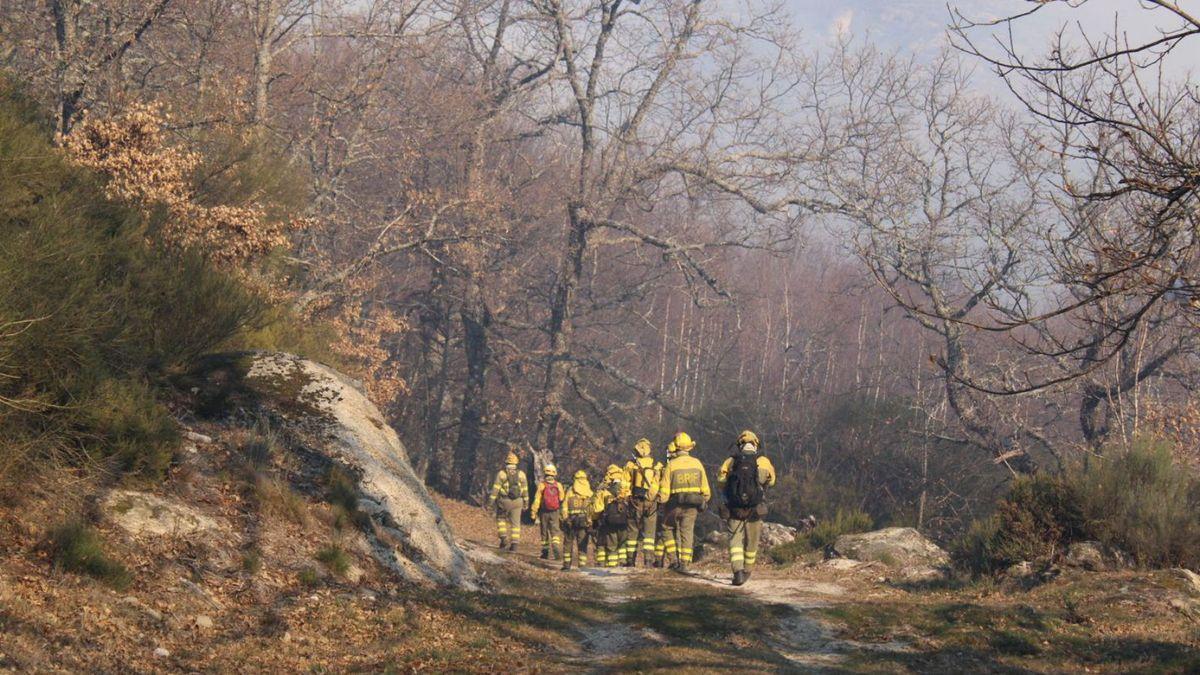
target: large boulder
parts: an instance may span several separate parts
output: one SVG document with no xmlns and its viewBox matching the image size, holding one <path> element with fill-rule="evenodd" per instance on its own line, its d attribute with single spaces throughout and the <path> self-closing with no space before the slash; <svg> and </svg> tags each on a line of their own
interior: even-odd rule
<svg viewBox="0 0 1200 675">
<path fill-rule="evenodd" d="M 898 568 L 946 568 L 950 563 L 950 558 L 946 552 L 913 528 L 894 527 L 865 533 L 841 535 L 836 541 L 833 548 L 838 556 L 863 561 L 874 561 Z"/>
<path fill-rule="evenodd" d="M 797 529 L 783 524 L 770 522 L 763 523 L 762 532 L 760 538 L 760 547 L 765 550 L 774 547 L 791 543 L 795 541 L 797 534 Z"/>
<path fill-rule="evenodd" d="M 1066 566 L 1083 569 L 1090 571 L 1104 571 L 1132 567 L 1132 560 L 1124 552 L 1095 541 L 1085 541 L 1070 544 L 1062 561 Z"/>
<path fill-rule="evenodd" d="M 355 381 L 326 366 L 288 354 L 259 352 L 218 355 L 205 359 L 186 382 L 198 399 L 198 410 L 212 417 L 240 410 L 269 415 L 274 421 L 312 441 L 309 450 L 356 479 L 359 499 L 358 509 L 370 517 L 367 535 L 376 558 L 407 580 L 473 589 L 478 587 L 478 576 L 462 549 L 457 545 L 443 515 L 412 468 L 403 445 L 393 429 Z"/>
</svg>

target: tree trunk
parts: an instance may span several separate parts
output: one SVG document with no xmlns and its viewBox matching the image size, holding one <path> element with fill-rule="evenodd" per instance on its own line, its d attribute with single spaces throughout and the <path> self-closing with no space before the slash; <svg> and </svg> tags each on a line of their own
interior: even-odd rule
<svg viewBox="0 0 1200 675">
<path fill-rule="evenodd" d="M 58 99 L 56 126 L 58 132 L 65 136 L 70 130 L 79 112 L 79 103 L 82 97 L 83 86 L 77 61 L 82 56 L 77 53 L 76 13 L 73 0 L 51 0 L 50 4 L 55 24 L 55 43 L 58 66 Z"/>
<path fill-rule="evenodd" d="M 569 373 L 571 366 L 568 360 L 572 348 L 573 328 L 573 298 L 582 275 L 584 258 L 590 226 L 582 214 L 578 205 L 571 205 L 568 210 L 568 232 L 560 264 L 555 292 L 552 303 L 548 330 L 550 346 L 539 416 L 533 443 L 535 450 L 543 452 L 551 450 L 557 433 Z"/>
<path fill-rule="evenodd" d="M 255 30 L 255 43 L 252 102 L 253 124 L 258 127 L 265 125 L 268 116 L 269 90 L 273 60 L 273 32 L 271 28 L 275 13 L 273 0 L 257 0 L 254 32 Z"/>
<path fill-rule="evenodd" d="M 487 371 L 491 356 L 489 341 L 489 328 L 491 320 L 478 279 L 473 276 L 467 279 L 464 300 L 460 313 L 464 333 L 463 337 L 467 371 L 463 392 L 458 434 L 453 452 L 455 493 L 460 498 L 468 498 L 473 488 L 474 468 L 477 462 L 483 427 L 486 422 L 488 403 L 485 392 Z"/>
</svg>

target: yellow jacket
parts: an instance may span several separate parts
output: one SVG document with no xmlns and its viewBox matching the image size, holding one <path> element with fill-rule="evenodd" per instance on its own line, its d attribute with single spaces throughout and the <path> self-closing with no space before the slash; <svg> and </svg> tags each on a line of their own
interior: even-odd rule
<svg viewBox="0 0 1200 675">
<path fill-rule="evenodd" d="M 495 503 L 498 498 L 503 497 L 507 498 L 509 490 L 509 480 L 507 467 L 500 470 L 497 474 L 490 492 L 489 505 Z M 517 481 L 521 485 L 519 490 L 523 508 L 529 504 L 529 491 L 527 478 L 525 472 L 516 469 Z"/>
<path fill-rule="evenodd" d="M 773 487 L 776 482 L 776 475 L 774 467 L 767 457 L 760 455 L 757 458 L 758 480 L 759 484 L 765 487 Z M 732 470 L 735 457 L 729 457 L 724 462 L 719 469 L 717 477 L 717 484 L 719 489 L 723 491 L 729 475 Z"/>
<path fill-rule="evenodd" d="M 565 495 L 566 491 L 563 485 L 557 481 L 552 479 L 547 479 L 538 485 L 536 491 L 531 509 L 531 513 L 536 517 L 539 512 L 543 497 L 543 493 L 548 485 L 553 485 L 557 487 L 559 495 L 560 504 L 560 508 L 565 499 Z"/>
<path fill-rule="evenodd" d="M 623 499 L 629 497 L 631 493 L 628 487 L 623 483 L 620 484 L 620 488 L 614 493 L 611 482 L 607 484 L 595 492 L 592 504 L 592 514 L 594 519 L 598 517 L 610 503 L 618 499 Z"/>
<path fill-rule="evenodd" d="M 563 510 L 566 516 L 584 514 L 591 516 L 590 510 L 594 496 L 590 489 L 586 493 L 582 491 L 577 491 L 575 487 L 568 489 L 563 500 Z"/>
<path fill-rule="evenodd" d="M 647 500 L 652 502 L 657 499 L 662 465 L 650 456 L 640 456 L 625 465 L 624 470 L 626 482 L 630 487 L 644 487 L 648 494 Z"/>
<path fill-rule="evenodd" d="M 699 492 L 705 500 L 711 499 L 711 492 L 704 467 L 701 462 L 688 453 L 680 452 L 672 459 L 668 461 L 663 473 L 663 478 L 659 486 L 659 501 L 666 503 L 674 495 Z"/>
</svg>

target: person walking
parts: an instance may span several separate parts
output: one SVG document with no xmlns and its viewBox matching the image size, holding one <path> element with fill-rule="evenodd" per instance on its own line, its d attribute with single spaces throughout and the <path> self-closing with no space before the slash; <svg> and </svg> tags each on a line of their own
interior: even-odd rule
<svg viewBox="0 0 1200 675">
<path fill-rule="evenodd" d="M 619 567 L 626 559 L 625 533 L 628 526 L 628 504 L 630 492 L 624 481 L 624 473 L 621 468 L 614 464 L 606 469 L 604 486 L 596 492 L 593 502 L 593 511 L 596 517 L 597 535 L 595 543 L 597 564 L 608 568 Z"/>
<path fill-rule="evenodd" d="M 675 436 L 676 456 L 667 463 L 659 489 L 659 499 L 666 504 L 667 518 L 671 524 L 674 540 L 678 549 L 678 560 L 671 568 L 677 571 L 687 572 L 693 557 L 695 524 L 699 514 L 707 508 L 711 493 L 706 473 L 702 463 L 691 455 L 696 445 L 687 433 L 680 432 Z"/>
<path fill-rule="evenodd" d="M 496 516 L 498 535 L 501 549 L 515 551 L 520 540 L 521 530 L 521 513 L 529 506 L 529 491 L 526 474 L 518 469 L 519 457 L 515 451 L 510 451 L 506 458 L 504 468 L 498 472 L 491 489 L 488 505 L 494 512 Z"/>
<path fill-rule="evenodd" d="M 562 556 L 562 542 L 561 511 L 565 490 L 557 480 L 557 467 L 548 463 L 543 469 L 544 479 L 537 487 L 530 512 L 533 523 L 539 524 L 541 539 L 541 560 L 549 559 L 560 560 Z"/>
<path fill-rule="evenodd" d="M 634 567 L 640 547 L 644 566 L 652 566 L 655 553 L 655 530 L 657 519 L 658 491 L 658 480 L 663 466 L 651 456 L 651 445 L 648 439 L 642 438 L 634 444 L 633 457 L 624 467 L 626 481 L 631 491 L 631 517 L 626 533 L 626 566 Z"/>
<path fill-rule="evenodd" d="M 667 522 L 665 505 L 660 499 L 656 499 L 655 545 L 655 556 L 654 567 L 661 568 L 665 566 L 668 556 L 675 557 L 677 554 L 672 532 Z M 675 455 L 675 445 L 673 440 L 667 444 L 666 453 L 666 461 L 673 459 Z M 666 464 L 665 462 L 658 462 L 658 484 L 662 482 Z"/>
<path fill-rule="evenodd" d="M 563 502 L 564 515 L 562 525 L 564 538 L 563 561 L 562 570 L 570 570 L 573 564 L 581 568 L 587 565 L 587 550 L 586 546 L 588 533 L 591 527 L 591 512 L 590 507 L 594 496 L 586 472 L 580 469 L 574 474 L 572 485 L 566 492 Z"/>
<path fill-rule="evenodd" d="M 737 437 L 735 453 L 723 462 L 718 472 L 717 483 L 724 500 L 720 514 L 727 520 L 726 528 L 729 540 L 729 554 L 733 575 L 732 585 L 737 586 L 743 585 L 749 578 L 756 559 L 763 518 L 767 513 L 765 494 L 766 489 L 775 485 L 776 479 L 775 469 L 769 459 L 761 454 L 761 443 L 759 438 L 752 430 L 745 430 Z"/>
</svg>

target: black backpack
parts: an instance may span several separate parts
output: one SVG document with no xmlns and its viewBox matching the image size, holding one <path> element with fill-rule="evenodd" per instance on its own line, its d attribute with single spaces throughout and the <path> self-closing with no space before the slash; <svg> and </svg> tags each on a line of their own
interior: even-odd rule
<svg viewBox="0 0 1200 675">
<path fill-rule="evenodd" d="M 759 483 L 758 474 L 757 453 L 751 455 L 740 453 L 734 457 L 733 464 L 725 486 L 725 492 L 726 504 L 732 508 L 754 508 L 763 503 L 765 495 L 764 487 Z"/>
<path fill-rule="evenodd" d="M 507 477 L 507 492 L 506 496 L 510 499 L 517 499 L 521 497 L 520 475 L 518 470 L 514 469 L 506 469 Z"/>
<path fill-rule="evenodd" d="M 629 521 L 629 517 L 625 499 L 615 499 L 604 508 L 602 515 L 602 521 L 604 525 L 610 528 L 623 528 L 627 526 Z"/>
</svg>

